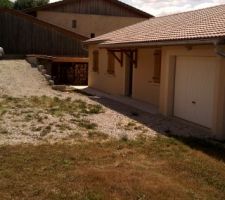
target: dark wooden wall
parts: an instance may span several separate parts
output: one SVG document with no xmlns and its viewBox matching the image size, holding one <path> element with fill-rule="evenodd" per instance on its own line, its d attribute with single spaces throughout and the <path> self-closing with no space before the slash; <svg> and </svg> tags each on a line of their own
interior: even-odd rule
<svg viewBox="0 0 225 200">
<path fill-rule="evenodd" d="M 58 6 L 52 7 L 47 8 L 46 11 L 68 12 L 71 13 L 91 14 L 104 15 L 116 16 L 133 17 L 137 17 L 148 18 L 148 16 L 143 16 L 143 14 L 140 14 L 129 8 L 126 8 L 126 5 L 122 6 L 113 2 L 109 0 L 74 0 L 73 2 L 69 2 L 66 4 Z"/>
<path fill-rule="evenodd" d="M 0 10 L 0 46 L 2 46 L 7 54 L 37 54 L 65 56 L 87 57 L 87 51 L 82 48 L 82 39 L 78 39 L 71 35 L 63 33 L 63 31 L 60 31 L 52 26 L 43 25 L 42 23 L 36 23 L 35 19 L 30 20 L 31 17 L 26 18 L 19 15 L 13 14 L 13 12 L 5 12 Z"/>
</svg>

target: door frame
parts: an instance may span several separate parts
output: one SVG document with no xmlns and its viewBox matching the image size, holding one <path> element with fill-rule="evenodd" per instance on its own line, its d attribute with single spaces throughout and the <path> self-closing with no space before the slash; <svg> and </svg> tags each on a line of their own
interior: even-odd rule
<svg viewBox="0 0 225 200">
<path fill-rule="evenodd" d="M 133 89 L 133 71 L 134 65 L 132 61 L 133 61 L 134 57 L 134 52 L 132 51 L 127 52 L 128 55 L 126 55 L 126 59 L 125 74 L 125 84 L 124 95 L 130 97 L 132 97 Z"/>
</svg>

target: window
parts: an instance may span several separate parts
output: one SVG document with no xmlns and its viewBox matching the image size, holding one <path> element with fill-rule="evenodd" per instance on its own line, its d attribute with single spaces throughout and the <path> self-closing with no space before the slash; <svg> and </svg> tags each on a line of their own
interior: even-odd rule
<svg viewBox="0 0 225 200">
<path fill-rule="evenodd" d="M 108 54 L 108 65 L 107 72 L 110 74 L 115 74 L 115 59 L 113 53 L 109 51 Z"/>
<path fill-rule="evenodd" d="M 99 68 L 98 64 L 99 66 L 99 54 L 98 50 L 94 50 L 93 53 L 93 70 L 94 72 L 98 72 Z"/>
<path fill-rule="evenodd" d="M 91 38 L 93 38 L 95 37 L 95 33 L 91 33 L 90 37 L 91 35 Z"/>
<path fill-rule="evenodd" d="M 160 83 L 161 71 L 161 50 L 155 50 L 154 55 L 154 73 L 153 77 L 154 83 Z"/>
<path fill-rule="evenodd" d="M 77 21 L 76 20 L 72 20 L 72 28 L 76 28 L 77 26 Z"/>
</svg>

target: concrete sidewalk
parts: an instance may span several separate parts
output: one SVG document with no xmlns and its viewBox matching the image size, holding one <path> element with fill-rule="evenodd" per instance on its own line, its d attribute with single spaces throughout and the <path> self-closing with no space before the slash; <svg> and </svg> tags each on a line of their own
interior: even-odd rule
<svg viewBox="0 0 225 200">
<path fill-rule="evenodd" d="M 121 96 L 117 96 L 108 94 L 95 89 L 91 88 L 87 86 L 72 86 L 76 91 L 90 95 L 98 97 L 102 97 L 106 98 L 111 99 L 120 103 L 125 104 L 142 111 L 145 112 L 153 114 L 158 114 L 158 107 L 155 106 L 147 103 L 145 102 L 130 98 L 131 97 Z"/>
</svg>

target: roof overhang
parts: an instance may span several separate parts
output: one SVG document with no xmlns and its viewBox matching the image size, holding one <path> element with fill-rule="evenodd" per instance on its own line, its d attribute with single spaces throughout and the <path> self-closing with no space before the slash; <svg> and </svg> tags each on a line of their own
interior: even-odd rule
<svg viewBox="0 0 225 200">
<path fill-rule="evenodd" d="M 130 48 L 147 47 L 153 47 L 164 46 L 168 46 L 187 45 L 201 45 L 214 44 L 218 41 L 222 39 L 223 38 L 208 38 L 206 39 L 195 39 L 189 40 L 191 39 L 186 40 L 182 40 L 164 41 L 156 41 L 150 42 L 152 41 L 141 42 L 125 43 L 121 43 L 105 44 L 100 42 L 96 43 L 92 43 L 90 42 L 85 45 L 91 45 L 95 44 L 99 46 L 98 47 L 102 48 L 111 49 L 119 49 L 117 48 L 124 49 Z"/>
</svg>

